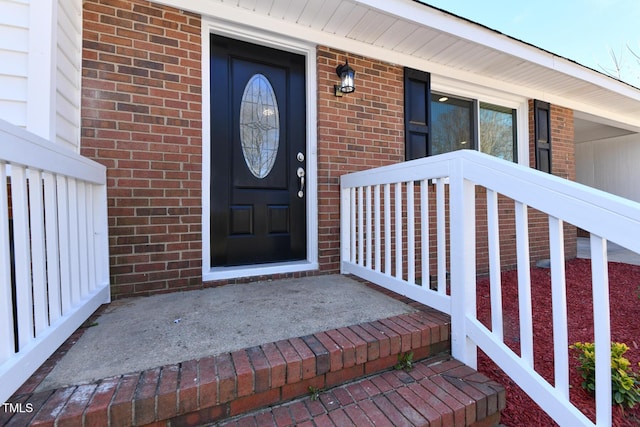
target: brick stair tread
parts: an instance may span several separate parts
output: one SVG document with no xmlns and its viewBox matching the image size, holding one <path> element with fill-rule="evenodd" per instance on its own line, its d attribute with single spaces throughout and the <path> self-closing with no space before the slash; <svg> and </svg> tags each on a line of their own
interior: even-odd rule
<svg viewBox="0 0 640 427">
<path fill-rule="evenodd" d="M 237 351 L 109 378 L 93 383 L 40 392 L 15 395 L 10 401 L 33 403 L 33 411 L 4 419 L 0 415 L 0 425 L 113 425 L 202 425 L 227 419 L 262 408 L 281 404 L 309 394 L 309 387 L 329 389 L 391 368 L 397 363 L 399 354 L 412 352 L 416 361 L 450 350 L 450 330 L 448 316 L 423 306 L 417 312 L 266 344 Z"/>
<path fill-rule="evenodd" d="M 415 363 L 412 370 L 389 370 L 323 391 L 314 397 L 310 395 L 290 402 L 245 414 L 216 424 L 222 427 L 261 426 L 334 426 L 338 427 L 357 426 L 482 426 L 498 425 L 500 412 L 505 406 L 505 391 L 502 386 L 443 353 Z"/>
</svg>

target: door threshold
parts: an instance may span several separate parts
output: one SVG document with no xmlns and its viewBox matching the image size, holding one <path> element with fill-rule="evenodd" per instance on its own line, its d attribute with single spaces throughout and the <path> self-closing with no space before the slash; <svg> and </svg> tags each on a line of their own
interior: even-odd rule
<svg viewBox="0 0 640 427">
<path fill-rule="evenodd" d="M 203 281 L 209 281 L 250 277 L 298 272 L 316 270 L 320 268 L 318 262 L 311 262 L 307 260 L 301 260 L 299 261 L 284 262 L 263 264 L 247 265 L 228 267 L 213 267 L 208 271 L 203 273 Z"/>
</svg>

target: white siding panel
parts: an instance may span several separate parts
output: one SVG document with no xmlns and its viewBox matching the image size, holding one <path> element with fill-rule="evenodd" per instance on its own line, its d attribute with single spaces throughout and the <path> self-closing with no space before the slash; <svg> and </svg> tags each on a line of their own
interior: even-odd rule
<svg viewBox="0 0 640 427">
<path fill-rule="evenodd" d="M 21 127 L 27 126 L 27 80 L 29 33 L 29 5 L 27 0 L 21 1 L 0 0 L 0 49 L 0 118 Z"/>
<path fill-rule="evenodd" d="M 576 144 L 575 152 L 576 168 L 576 181 L 582 184 L 590 186 L 595 188 L 596 187 L 594 175 L 594 168 L 595 164 L 594 157 L 594 142 L 586 142 L 582 143 Z"/>
<path fill-rule="evenodd" d="M 0 62 L 0 75 L 26 76 L 28 64 L 28 56 L 26 52 L 11 51 L 5 50 L 0 50 L 0 58 L 3 58 Z"/>
<path fill-rule="evenodd" d="M 27 88 L 27 81 L 25 77 L 21 76 L 2 75 L 0 78 L 0 100 L 16 101 L 23 102 L 25 101 L 25 96 Z"/>
<path fill-rule="evenodd" d="M 5 50 L 23 52 L 28 52 L 28 29 L 21 27 L 11 26 L 0 24 L 0 49 Z"/>
<path fill-rule="evenodd" d="M 56 123 L 57 143 L 73 150 L 77 152 L 78 146 L 78 142 L 77 137 L 79 129 L 79 121 L 75 119 L 75 113 L 78 109 L 73 106 L 67 104 L 67 108 L 60 108 L 65 105 L 66 100 L 62 99 L 61 100 L 58 94 L 57 106 L 58 104 L 58 109 L 56 117 Z M 65 114 L 65 111 L 72 111 L 72 114 Z"/>
<path fill-rule="evenodd" d="M 81 5 L 80 0 L 58 0 L 57 23 L 56 83 L 56 127 L 56 141 L 75 150 L 79 150 L 80 114 L 81 49 Z"/>
<path fill-rule="evenodd" d="M 11 101 L 0 99 L 0 117 L 1 119 L 20 127 L 26 127 L 27 114 L 25 102 L 19 102 Z M 0 79 L 0 86 L 3 85 L 1 77 Z"/>
<path fill-rule="evenodd" d="M 636 183 L 640 182 L 640 170 L 638 166 L 640 159 L 640 134 L 630 135 L 603 140 L 581 143 L 576 145 L 576 177 L 578 182 L 623 197 L 640 202 L 640 186 Z"/>
<path fill-rule="evenodd" d="M 22 1 L 0 0 L 0 9 L 3 13 L 0 13 L 0 26 L 12 26 L 26 28 L 28 27 L 29 17 L 29 10 L 28 1 Z"/>
</svg>

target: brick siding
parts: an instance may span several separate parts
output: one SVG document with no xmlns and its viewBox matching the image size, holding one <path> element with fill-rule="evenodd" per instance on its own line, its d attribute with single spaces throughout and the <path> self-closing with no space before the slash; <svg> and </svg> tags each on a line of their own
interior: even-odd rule
<svg viewBox="0 0 640 427">
<path fill-rule="evenodd" d="M 404 161 L 403 71 L 402 67 L 323 47 L 317 49 L 318 65 L 318 162 L 319 258 L 322 271 L 339 273 L 340 247 L 340 237 L 339 208 L 340 204 L 339 179 L 341 175 L 361 170 L 374 168 Z M 333 87 L 338 81 L 336 67 L 344 62 L 347 57 L 356 74 L 356 91 L 341 97 L 334 97 Z"/>
<path fill-rule="evenodd" d="M 200 18 L 191 14 L 142 1 L 121 1 L 91 0 L 84 3 L 82 119 L 82 154 L 107 166 L 111 280 L 113 297 L 178 290 L 201 285 L 201 184 L 202 176 Z"/>
</svg>

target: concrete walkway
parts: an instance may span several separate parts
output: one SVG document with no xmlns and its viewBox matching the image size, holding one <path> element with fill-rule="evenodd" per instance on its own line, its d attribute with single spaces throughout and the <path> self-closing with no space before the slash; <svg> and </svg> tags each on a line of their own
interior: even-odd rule
<svg viewBox="0 0 640 427">
<path fill-rule="evenodd" d="M 118 300 L 110 304 L 99 317 L 94 327 L 89 327 L 40 384 L 37 391 L 91 382 L 95 380 L 213 355 L 229 352 L 262 344 L 398 315 L 416 311 L 409 306 L 342 275 L 325 275 L 306 278 L 256 282 L 192 291 Z"/>
<path fill-rule="evenodd" d="M 640 265 L 640 254 L 634 252 L 612 242 L 607 242 L 607 250 L 608 260 L 611 262 L 616 262 L 636 265 Z M 590 242 L 588 237 L 578 237 L 577 242 L 577 258 L 590 258 Z"/>
</svg>

